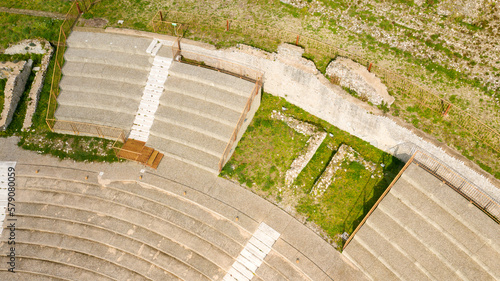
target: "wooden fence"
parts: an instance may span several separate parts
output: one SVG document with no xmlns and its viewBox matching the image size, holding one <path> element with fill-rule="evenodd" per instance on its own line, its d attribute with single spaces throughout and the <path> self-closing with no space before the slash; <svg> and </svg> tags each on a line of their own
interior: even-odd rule
<svg viewBox="0 0 500 281">
<path fill-rule="evenodd" d="M 470 133 L 477 141 L 485 144 L 500 154 L 500 133 L 467 112 L 462 110 L 435 92 L 396 73 L 380 66 L 359 55 L 347 51 L 328 43 L 287 30 L 279 29 L 271 26 L 263 25 L 250 21 L 243 21 L 211 16 L 211 17 L 171 10 L 166 11 L 159 11 L 153 18 L 151 23 L 155 31 L 180 36 L 184 35 L 218 44 L 225 42 L 234 43 L 244 43 L 270 51 L 274 51 L 281 42 L 296 44 L 305 48 L 306 53 L 332 58 L 339 56 L 348 58 L 367 67 L 380 78 L 384 81 L 390 91 L 397 97 L 407 96 L 417 105 L 426 107 L 446 117 L 446 121 L 452 122 L 462 128 L 466 133 Z M 182 31 L 174 34 L 170 30 L 173 23 L 177 26 L 182 26 Z"/>
</svg>

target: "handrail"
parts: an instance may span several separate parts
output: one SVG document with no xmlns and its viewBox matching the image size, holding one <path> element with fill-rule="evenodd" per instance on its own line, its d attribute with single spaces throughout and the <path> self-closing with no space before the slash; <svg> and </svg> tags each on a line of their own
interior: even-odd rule
<svg viewBox="0 0 500 281">
<path fill-rule="evenodd" d="M 52 74 L 51 87 L 45 121 L 52 132 L 57 126 L 59 131 L 65 131 L 72 132 L 78 135 L 82 133 L 100 137 L 115 139 L 114 148 L 117 141 L 124 142 L 125 138 L 124 131 L 118 128 L 107 126 L 75 121 L 57 120 L 55 117 L 55 113 L 57 106 L 57 99 L 60 92 L 59 85 L 62 75 L 62 68 L 64 61 L 64 54 L 67 44 L 66 45 L 67 38 L 70 33 L 83 12 L 87 12 L 98 0 L 82 0 L 78 1 L 74 1 L 66 15 L 64 20 L 59 29 L 59 34 L 56 51 L 54 67 Z"/>
<path fill-rule="evenodd" d="M 427 171 L 443 181 L 452 188 L 487 214 L 498 223 L 500 223 L 500 204 L 476 186 L 434 158 L 419 150 L 415 152 L 415 157 L 414 162 L 423 167 Z"/>
</svg>

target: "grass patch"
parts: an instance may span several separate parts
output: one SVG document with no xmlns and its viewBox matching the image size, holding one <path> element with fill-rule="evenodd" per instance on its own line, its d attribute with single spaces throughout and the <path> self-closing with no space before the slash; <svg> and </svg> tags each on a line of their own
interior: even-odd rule
<svg viewBox="0 0 500 281">
<path fill-rule="evenodd" d="M 4 92 L 6 84 L 7 79 L 0 79 L 0 116 L 3 110 L 4 104 L 5 93 Z"/>
<path fill-rule="evenodd" d="M 38 152 L 39 154 L 52 155 L 61 159 L 70 159 L 81 162 L 85 161 L 92 162 L 115 162 L 119 161 L 113 150 L 113 141 L 105 139 L 81 136 L 66 135 L 49 132 L 33 132 L 31 133 L 24 133 L 18 144 L 18 145 L 24 149 Z"/>
<path fill-rule="evenodd" d="M 16 43 L 24 39 L 40 38 L 44 38 L 51 42 L 57 42 L 59 33 L 59 28 L 63 21 L 49 18 L 5 13 L 0 13 L 0 48 L 6 48 L 9 43 Z"/>
<path fill-rule="evenodd" d="M 10 8 L 33 10 L 46 11 L 50 12 L 65 13 L 68 11 L 73 1 L 63 0 L 31 0 L 27 1 L 11 0 L 0 0 L 0 6 Z"/>
<path fill-rule="evenodd" d="M 261 105 L 248 129 L 243 136 L 231 159 L 223 169 L 221 176 L 232 179 L 246 185 L 256 193 L 278 204 L 284 208 L 292 207 L 304 218 L 317 224 L 324 230 L 325 237 L 341 246 L 342 242 L 338 237 L 345 231 L 350 234 L 402 167 L 402 163 L 390 155 L 312 115 L 280 98 L 264 93 L 262 97 Z M 292 187 L 286 187 L 284 181 L 286 172 L 293 161 L 306 146 L 307 137 L 296 132 L 283 122 L 270 118 L 272 110 L 281 111 L 287 115 L 314 125 L 329 133 L 309 163 L 299 175 Z M 341 144 L 346 144 L 354 149 L 366 160 L 377 164 L 378 173 L 384 176 L 371 178 L 372 174 L 357 162 L 348 164 L 344 173 L 335 176 L 343 179 L 334 182 L 320 200 L 316 201 L 309 192 L 314 185 Z"/>
</svg>

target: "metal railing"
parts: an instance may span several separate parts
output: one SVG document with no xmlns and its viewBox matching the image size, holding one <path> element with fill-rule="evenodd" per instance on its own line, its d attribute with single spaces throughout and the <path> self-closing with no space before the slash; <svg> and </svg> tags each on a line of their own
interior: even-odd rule
<svg viewBox="0 0 500 281">
<path fill-rule="evenodd" d="M 428 172 L 445 183 L 477 207 L 496 222 L 500 224 L 500 204 L 473 184 L 468 181 L 451 169 L 434 158 L 419 150 L 416 150 L 411 157 L 390 184 L 356 228 L 345 243 L 343 247 L 344 250 L 358 231 L 363 225 L 379 204 L 388 193 L 404 172 L 408 168 L 410 164 L 414 163 L 421 167 Z"/>
<path fill-rule="evenodd" d="M 450 121 L 463 129 L 465 133 L 469 133 L 478 141 L 484 144 L 500 154 L 500 133 L 494 129 L 467 112 L 462 110 L 435 92 L 420 85 L 394 72 L 375 64 L 362 56 L 349 52 L 333 45 L 289 30 L 276 28 L 272 26 L 258 24 L 252 21 L 242 21 L 214 16 L 206 16 L 171 10 L 166 11 L 159 11 L 153 18 L 151 23 L 156 32 L 163 32 L 173 34 L 171 30 L 172 23 L 182 27 L 183 33 L 194 34 L 197 40 L 206 40 L 217 44 L 223 41 L 249 44 L 266 50 L 273 49 L 283 42 L 304 46 L 306 53 L 331 58 L 339 56 L 348 58 L 368 67 L 375 74 L 382 79 L 393 94 L 401 98 L 408 96 L 415 104 L 422 105 L 446 117 L 446 121 Z"/>
<path fill-rule="evenodd" d="M 262 80 L 263 72 L 255 68 L 219 58 L 208 55 L 190 51 L 183 50 L 180 43 L 181 38 L 177 38 L 174 42 L 172 46 L 172 52 L 174 60 L 185 63 L 207 68 L 221 72 L 243 79 L 253 82 L 258 80 Z"/>
<path fill-rule="evenodd" d="M 416 151 L 414 155 L 413 161 L 430 173 L 444 182 L 491 217 L 494 220 L 498 223 L 500 223 L 500 204 L 476 186 L 431 156 L 421 151 Z"/>
<path fill-rule="evenodd" d="M 62 69 L 64 62 L 64 54 L 67 47 L 67 39 L 73 28 L 76 24 L 83 12 L 87 11 L 98 1 L 86 0 L 74 1 L 66 15 L 64 20 L 60 27 L 58 42 L 56 47 L 56 51 L 54 67 L 52 75 L 51 86 L 46 116 L 46 122 L 51 131 L 67 132 L 79 135 L 84 135 L 95 136 L 103 138 L 114 139 L 116 141 L 124 142 L 124 132 L 122 129 L 101 125 L 73 121 L 59 120 L 55 119 L 55 112 L 57 108 L 57 98 L 60 93 L 59 83 L 62 77 Z"/>
</svg>

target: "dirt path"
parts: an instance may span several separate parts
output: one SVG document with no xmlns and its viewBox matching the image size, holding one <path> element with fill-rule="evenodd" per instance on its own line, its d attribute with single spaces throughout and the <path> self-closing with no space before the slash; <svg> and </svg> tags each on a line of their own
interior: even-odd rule
<svg viewBox="0 0 500 281">
<path fill-rule="evenodd" d="M 56 19 L 63 20 L 66 16 L 63 14 L 51 12 L 39 11 L 32 10 L 18 9 L 14 8 L 0 7 L 0 12 L 10 13 L 15 14 L 20 14 L 33 16 L 44 17 L 48 17 Z"/>
</svg>

